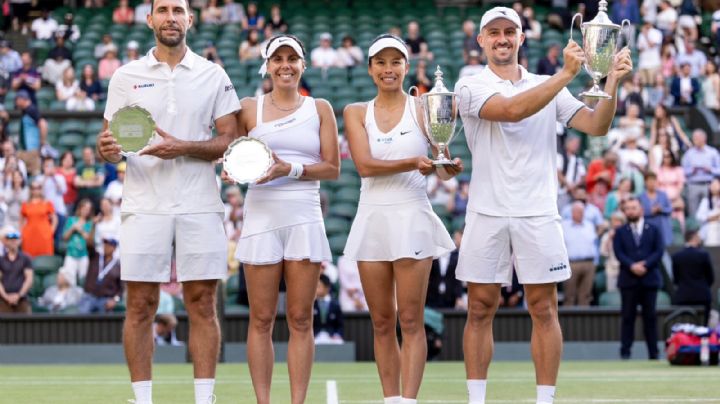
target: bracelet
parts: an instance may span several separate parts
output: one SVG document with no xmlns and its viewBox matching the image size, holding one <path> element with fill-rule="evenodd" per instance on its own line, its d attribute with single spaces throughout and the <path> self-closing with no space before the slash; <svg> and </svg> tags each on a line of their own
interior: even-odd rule
<svg viewBox="0 0 720 404">
<path fill-rule="evenodd" d="M 302 175 L 304 171 L 304 167 L 303 165 L 299 163 L 292 162 L 290 163 L 291 167 L 290 171 L 287 176 L 290 178 L 299 179 Z"/>
</svg>

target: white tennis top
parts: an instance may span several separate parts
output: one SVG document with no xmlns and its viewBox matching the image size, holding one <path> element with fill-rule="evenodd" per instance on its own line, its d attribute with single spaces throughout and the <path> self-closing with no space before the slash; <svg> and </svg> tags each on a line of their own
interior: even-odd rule
<svg viewBox="0 0 720 404">
<path fill-rule="evenodd" d="M 387 160 L 396 160 L 427 155 L 429 144 L 420 128 L 411 114 L 411 97 L 407 96 L 402 117 L 396 126 L 387 132 L 383 132 L 378 128 L 375 118 L 375 100 L 368 101 L 365 119 L 365 127 L 372 157 L 376 159 Z M 385 194 L 389 196 L 398 191 L 419 191 L 426 192 L 426 178 L 417 170 L 382 176 L 366 177 L 361 179 L 361 201 L 368 198 L 369 194 Z"/>
<path fill-rule="evenodd" d="M 556 121 L 566 125 L 579 110 L 586 106 L 571 95 L 567 89 L 563 89 L 548 105 L 536 114 L 516 123 L 490 121 L 479 118 L 479 113 L 484 104 L 495 94 L 510 97 L 539 85 L 550 77 L 531 74 L 521 66 L 521 79 L 515 83 L 500 78 L 489 67 L 476 75 L 459 79 L 454 90 L 460 100 L 459 107 L 468 144 L 472 154 L 472 175 L 470 183 L 468 210 L 489 216 L 516 217 L 558 215 L 556 200 L 558 184 L 557 173 Z"/>
<path fill-rule="evenodd" d="M 222 68 L 192 52 L 189 48 L 181 62 L 172 71 L 169 64 L 156 60 L 153 47 L 144 57 L 120 67 L 111 78 L 104 116 L 109 122 L 118 109 L 128 106 L 140 106 L 150 112 L 158 127 L 181 140 L 202 141 L 211 139 L 215 120 L 240 109 L 239 99 L 229 78 Z M 213 162 L 184 156 L 169 160 L 165 160 L 152 156 L 131 155 L 127 159 L 127 168 L 121 210 L 130 213 L 167 214 L 224 212 L 220 195 Z"/>
</svg>

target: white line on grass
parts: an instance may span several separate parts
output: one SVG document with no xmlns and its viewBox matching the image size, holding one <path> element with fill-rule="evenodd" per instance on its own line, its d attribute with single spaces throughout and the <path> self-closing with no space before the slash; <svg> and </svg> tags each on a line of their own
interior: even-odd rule
<svg viewBox="0 0 720 404">
<path fill-rule="evenodd" d="M 326 382 L 327 400 L 327 404 L 339 404 L 337 388 L 337 384 L 335 380 L 327 380 Z"/>
<path fill-rule="evenodd" d="M 653 398 L 631 399 L 598 399 L 576 398 L 566 398 L 562 399 L 555 399 L 555 403 L 596 403 L 600 404 L 609 403 L 695 403 L 720 403 L 720 400 L 711 398 Z M 535 399 L 514 399 L 512 400 L 500 399 L 488 400 L 489 403 L 535 403 Z M 443 404 L 467 403 L 467 400 L 422 400 L 423 403 L 445 403 Z M 346 404 L 352 404 L 377 403 L 377 400 L 342 400 L 341 403 Z"/>
</svg>

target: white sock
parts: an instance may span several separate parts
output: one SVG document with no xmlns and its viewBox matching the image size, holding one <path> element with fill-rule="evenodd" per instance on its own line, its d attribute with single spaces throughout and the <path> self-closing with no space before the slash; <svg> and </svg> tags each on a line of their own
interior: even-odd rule
<svg viewBox="0 0 720 404">
<path fill-rule="evenodd" d="M 537 397 L 537 404 L 553 404 L 554 397 L 556 388 L 555 386 L 543 385 L 536 385 Z"/>
<path fill-rule="evenodd" d="M 215 379 L 198 379 L 194 379 L 195 393 L 195 404 L 209 404 L 211 398 L 213 394 Z"/>
<path fill-rule="evenodd" d="M 400 403 L 403 404 L 417 404 L 417 399 L 406 398 L 402 397 Z"/>
<path fill-rule="evenodd" d="M 384 400 L 384 404 L 400 404 L 402 399 L 402 397 L 400 396 L 394 396 L 390 397 L 385 397 Z"/>
<path fill-rule="evenodd" d="M 151 379 L 146 381 L 140 381 L 132 383 L 132 388 L 135 395 L 135 404 L 152 404 L 152 383 Z"/>
<path fill-rule="evenodd" d="M 486 390 L 487 380 L 473 379 L 475 380 L 470 379 L 466 381 L 467 385 L 469 400 L 469 404 L 485 404 Z"/>
</svg>

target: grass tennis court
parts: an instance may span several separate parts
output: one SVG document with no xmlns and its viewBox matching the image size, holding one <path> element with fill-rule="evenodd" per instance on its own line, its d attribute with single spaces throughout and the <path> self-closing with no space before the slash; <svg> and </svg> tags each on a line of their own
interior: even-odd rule
<svg viewBox="0 0 720 404">
<path fill-rule="evenodd" d="M 555 403 L 720 403 L 720 367 L 670 367 L 666 362 L 620 361 L 565 362 L 562 366 Z M 125 367 L 121 365 L 97 365 L 12 366 L 2 365 L 0 369 L 0 403 L 26 404 L 59 403 L 86 404 L 126 404 L 128 399 L 133 398 Z M 320 363 L 315 365 L 307 403 L 327 403 L 327 381 L 332 380 L 336 382 L 339 403 L 381 403 L 381 391 L 373 363 L 348 363 L 336 364 Z M 535 393 L 532 363 L 526 362 L 499 362 L 492 365 L 487 404 L 498 403 L 534 403 Z M 458 362 L 429 363 L 419 397 L 420 403 L 466 403 L 463 364 Z M 192 373 L 190 365 L 155 365 L 154 388 L 154 404 L 193 404 Z M 233 403 L 254 403 L 254 398 L 246 364 L 221 364 L 218 371 L 216 391 L 218 404 Z M 289 403 L 289 388 L 285 364 L 278 364 L 275 369 L 272 403 Z"/>
</svg>

